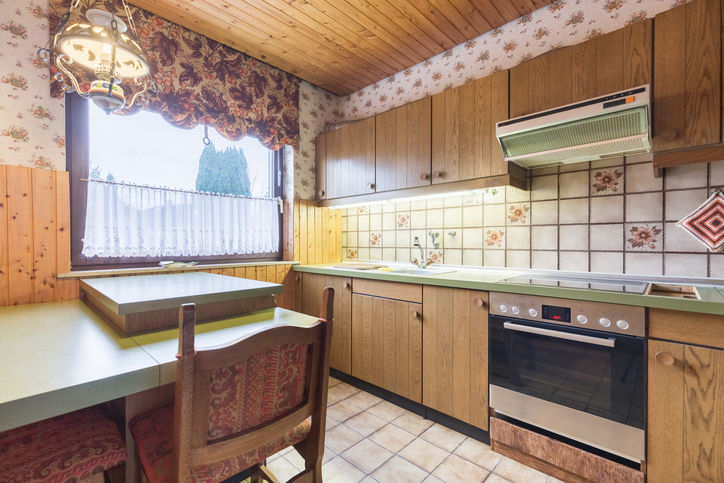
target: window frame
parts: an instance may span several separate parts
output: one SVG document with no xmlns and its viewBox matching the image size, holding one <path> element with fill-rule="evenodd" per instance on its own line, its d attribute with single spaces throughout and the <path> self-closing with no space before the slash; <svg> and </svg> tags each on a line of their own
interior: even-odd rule
<svg viewBox="0 0 724 483">
<path fill-rule="evenodd" d="M 127 268 L 157 267 L 160 261 L 169 260 L 169 256 L 159 257 L 87 257 L 82 254 L 87 208 L 88 181 L 90 168 L 89 164 L 90 124 L 89 117 L 90 102 L 75 93 L 65 95 L 66 117 L 66 169 L 69 173 L 70 182 L 71 262 L 71 271 L 78 271 Z M 280 209 L 277 222 L 279 226 L 279 245 L 275 254 L 256 254 L 182 257 L 174 258 L 174 261 L 190 262 L 195 261 L 206 264 L 240 263 L 281 261 L 283 257 L 283 216 Z M 283 148 L 272 152 L 269 174 L 270 178 L 271 196 L 283 199 Z"/>
</svg>

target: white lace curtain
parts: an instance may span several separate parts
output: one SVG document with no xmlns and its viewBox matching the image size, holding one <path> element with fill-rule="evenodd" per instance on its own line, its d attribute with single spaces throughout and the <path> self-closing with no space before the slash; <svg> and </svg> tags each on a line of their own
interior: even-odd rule
<svg viewBox="0 0 724 483">
<path fill-rule="evenodd" d="M 260 254 L 277 252 L 279 248 L 278 202 L 274 199 L 248 198 L 174 190 L 89 180 L 86 225 L 82 254 L 89 257 L 152 257 L 209 256 L 240 254 Z"/>
</svg>

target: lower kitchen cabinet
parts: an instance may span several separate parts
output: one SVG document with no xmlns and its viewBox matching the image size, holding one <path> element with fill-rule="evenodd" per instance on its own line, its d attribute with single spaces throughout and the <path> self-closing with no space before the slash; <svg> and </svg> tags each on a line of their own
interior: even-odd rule
<svg viewBox="0 0 724 483">
<path fill-rule="evenodd" d="M 647 481 L 655 483 L 674 481 L 724 482 L 724 317 L 718 315 L 696 314 L 651 308 L 649 312 L 648 379 Z"/>
<path fill-rule="evenodd" d="M 349 374 L 352 370 L 351 343 L 351 304 L 352 300 L 351 283 L 351 278 L 309 273 L 297 274 L 302 277 L 300 281 L 302 285 L 301 312 L 312 316 L 319 317 L 321 312 L 321 293 L 326 286 L 335 288 L 333 312 L 334 321 L 330 359 L 330 367 Z"/>
<path fill-rule="evenodd" d="M 423 286 L 423 311 L 425 315 L 423 326 L 423 404 L 436 410 L 488 431 L 488 293 L 484 292 L 429 286 Z"/>
<path fill-rule="evenodd" d="M 352 297 L 352 375 L 358 378 L 416 402 L 422 403 L 422 304 L 404 300 L 398 300 L 376 296 L 354 293 Z"/>
</svg>

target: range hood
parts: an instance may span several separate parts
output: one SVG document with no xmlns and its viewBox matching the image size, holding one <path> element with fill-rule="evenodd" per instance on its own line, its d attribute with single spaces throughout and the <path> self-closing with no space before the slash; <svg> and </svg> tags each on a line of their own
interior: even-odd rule
<svg viewBox="0 0 724 483">
<path fill-rule="evenodd" d="M 650 87 L 646 85 L 640 87 L 500 122 L 496 124 L 496 134 L 503 150 L 505 160 L 527 168 L 538 168 L 635 154 L 651 152 L 650 125 Z"/>
</svg>

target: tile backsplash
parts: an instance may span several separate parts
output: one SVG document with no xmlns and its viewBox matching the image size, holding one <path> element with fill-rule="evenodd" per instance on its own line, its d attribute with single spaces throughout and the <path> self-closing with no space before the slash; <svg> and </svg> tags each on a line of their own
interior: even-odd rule
<svg viewBox="0 0 724 483">
<path fill-rule="evenodd" d="M 663 177 L 654 178 L 651 157 L 647 155 L 563 166 L 530 171 L 530 191 L 522 191 L 507 186 L 470 195 L 345 209 L 342 225 L 345 258 L 408 262 L 420 252 L 411 246 L 414 238 L 418 236 L 427 256 L 437 263 L 459 265 L 658 275 L 709 277 L 721 278 L 724 274 L 724 253 L 713 253 L 675 224 L 705 201 L 713 189 L 724 186 L 724 162 L 697 164 L 667 169 Z M 428 230 L 438 230 L 440 246 L 434 249 Z"/>
</svg>

